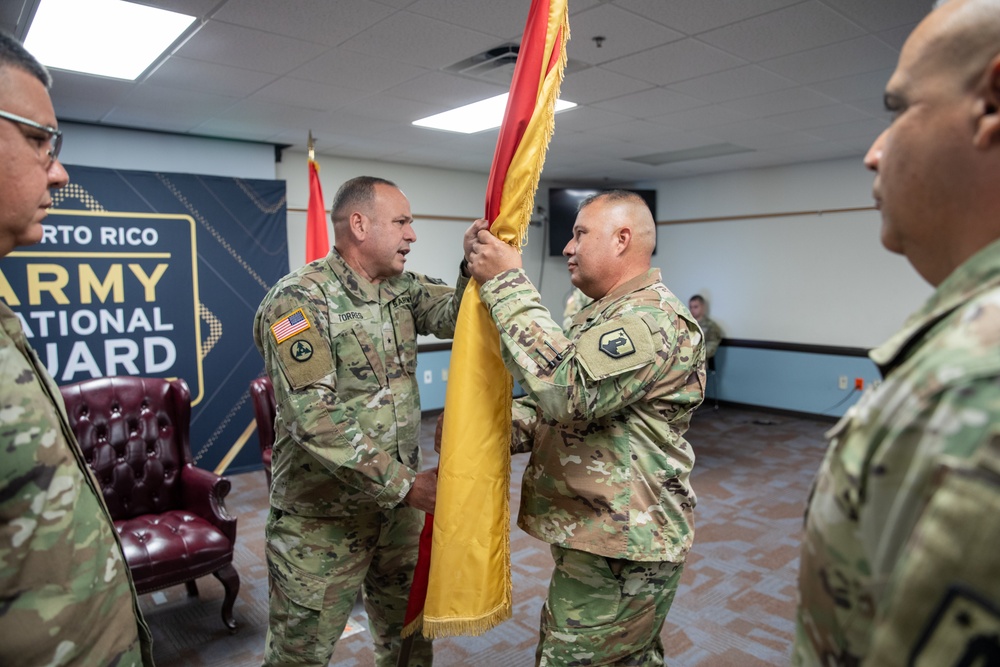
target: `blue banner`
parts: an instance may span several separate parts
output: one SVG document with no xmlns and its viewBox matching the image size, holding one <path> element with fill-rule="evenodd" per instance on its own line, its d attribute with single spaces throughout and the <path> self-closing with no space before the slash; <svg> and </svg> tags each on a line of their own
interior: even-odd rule
<svg viewBox="0 0 1000 667">
<path fill-rule="evenodd" d="M 54 193 L 55 206 L 44 222 L 42 243 L 14 251 L 0 262 L 0 295 L 20 317 L 30 342 L 58 384 L 65 384 L 99 376 L 130 375 L 183 378 L 192 390 L 191 448 L 198 467 L 231 472 L 259 468 L 261 461 L 247 389 L 251 380 L 263 372 L 263 362 L 252 341 L 252 321 L 258 305 L 270 286 L 288 272 L 286 229 L 286 195 L 284 182 L 182 174 L 116 170 L 66 165 L 71 184 Z"/>
</svg>

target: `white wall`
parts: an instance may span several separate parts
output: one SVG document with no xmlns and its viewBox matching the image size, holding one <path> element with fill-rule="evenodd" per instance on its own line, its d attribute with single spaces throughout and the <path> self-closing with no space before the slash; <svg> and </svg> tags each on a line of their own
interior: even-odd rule
<svg viewBox="0 0 1000 667">
<path fill-rule="evenodd" d="M 698 292 L 710 300 L 713 316 L 731 338 L 860 347 L 881 345 L 933 291 L 902 257 L 887 252 L 880 243 L 880 213 L 872 211 L 659 226 L 657 264 L 662 268 L 665 283 L 683 299 Z M 800 211 L 818 211 L 871 206 L 872 174 L 864 169 L 858 158 L 676 180 L 660 184 L 658 191 L 658 220 Z"/>
<path fill-rule="evenodd" d="M 695 293 L 704 294 L 727 336 L 734 338 L 857 347 L 877 346 L 893 333 L 932 291 L 902 258 L 886 252 L 879 242 L 879 215 L 875 210 L 855 213 L 740 220 L 659 226 L 655 265 L 662 269 L 665 282 L 682 300 Z M 658 189 L 657 220 L 752 215 L 790 211 L 812 211 L 871 206 L 871 176 L 857 158 L 636 185 Z M 289 209 L 308 207 L 308 163 L 304 154 L 286 150 L 277 165 L 270 145 L 149 133 L 64 123 L 67 135 L 63 155 L 67 164 L 286 180 Z M 462 235 L 470 222 L 483 214 L 486 174 L 320 156 L 318 160 L 327 208 L 341 182 L 364 173 L 394 180 L 410 198 L 418 237 L 406 267 L 453 282 L 462 253 Z M 523 261 L 528 274 L 540 286 L 544 303 L 558 315 L 571 287 L 563 257 L 546 257 L 544 227 L 531 227 Z M 304 262 L 305 212 L 288 213 L 289 265 L 294 269 Z M 536 203 L 546 207 L 548 184 L 542 181 Z M 436 219 L 432 216 L 458 217 L 459 221 Z"/>
<path fill-rule="evenodd" d="M 60 159 L 65 164 L 121 169 L 201 174 L 247 178 L 274 179 L 274 147 L 269 144 L 204 138 L 112 128 L 68 122 L 59 122 L 64 136 Z"/>
</svg>

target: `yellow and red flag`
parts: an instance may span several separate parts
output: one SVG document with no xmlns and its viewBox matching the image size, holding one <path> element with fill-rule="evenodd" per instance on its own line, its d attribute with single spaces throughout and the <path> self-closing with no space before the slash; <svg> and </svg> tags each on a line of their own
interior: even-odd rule
<svg viewBox="0 0 1000 667">
<path fill-rule="evenodd" d="M 511 405 L 513 381 L 501 360 L 498 331 L 479 296 L 479 285 L 472 280 L 463 297 L 450 362 L 428 585 L 423 608 L 422 633 L 429 637 L 481 634 L 512 616 L 509 544 L 511 515 L 509 510 Z M 516 63 L 503 122 L 499 134 L 486 194 L 486 218 L 494 235 L 519 249 L 526 237 L 535 194 L 554 125 L 554 110 L 566 60 L 566 42 L 569 36 L 567 0 L 532 0 Z M 421 626 L 418 604 L 411 604 L 407 619 L 407 634 Z M 415 595 L 422 583 L 414 584 Z"/>
<path fill-rule="evenodd" d="M 324 202 L 319 175 L 319 166 L 314 157 L 313 139 L 310 132 L 309 139 L 309 154 L 308 159 L 309 181 L 309 198 L 307 211 L 306 246 L 305 261 L 308 263 L 325 256 L 329 253 L 330 249 Z"/>
</svg>

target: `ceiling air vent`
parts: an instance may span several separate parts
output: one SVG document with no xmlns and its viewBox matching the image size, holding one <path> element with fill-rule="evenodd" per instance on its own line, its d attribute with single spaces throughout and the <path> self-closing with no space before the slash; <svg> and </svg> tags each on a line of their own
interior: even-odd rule
<svg viewBox="0 0 1000 667">
<path fill-rule="evenodd" d="M 512 78 L 520 45 L 509 43 L 495 47 L 446 67 L 444 70 L 473 77 L 478 79 L 500 84 L 509 84 Z"/>
</svg>

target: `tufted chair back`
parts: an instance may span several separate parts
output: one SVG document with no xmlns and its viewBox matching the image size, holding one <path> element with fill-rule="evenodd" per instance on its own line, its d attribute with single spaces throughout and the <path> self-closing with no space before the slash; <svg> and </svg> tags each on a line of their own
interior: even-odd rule
<svg viewBox="0 0 1000 667">
<path fill-rule="evenodd" d="M 192 462 L 189 439 L 190 413 L 190 392 L 184 380 L 168 381 L 156 378 L 115 377 L 97 379 L 63 388 L 62 392 L 70 419 L 85 458 L 94 473 L 112 517 L 116 520 L 123 520 L 146 514 L 158 514 L 181 506 L 179 478 L 182 466 Z"/>
<path fill-rule="evenodd" d="M 272 383 L 268 376 L 262 376 L 251 381 L 249 390 L 254 411 L 261 454 L 267 481 L 269 486 L 271 482 L 271 469 L 272 449 L 275 439 L 274 422 L 276 414 L 276 403 Z"/>
<path fill-rule="evenodd" d="M 226 512 L 224 499 L 231 487 L 229 480 L 193 465 L 189 439 L 191 407 L 190 392 L 184 380 L 120 376 L 92 379 L 60 387 L 70 422 L 85 459 L 101 489 L 138 592 L 142 594 L 185 583 L 190 595 L 197 595 L 196 579 L 212 573 L 226 589 L 221 618 L 232 632 L 237 627 L 231 612 L 239 589 L 239 577 L 232 565 L 237 521 Z"/>
</svg>

